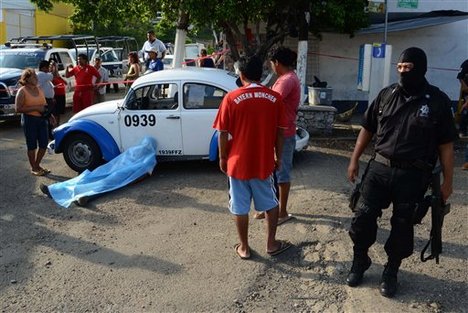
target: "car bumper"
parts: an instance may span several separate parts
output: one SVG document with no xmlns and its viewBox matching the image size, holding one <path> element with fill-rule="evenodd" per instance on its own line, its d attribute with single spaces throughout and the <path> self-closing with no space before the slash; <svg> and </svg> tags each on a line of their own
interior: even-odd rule
<svg viewBox="0 0 468 313">
<path fill-rule="evenodd" d="M 48 144 L 47 149 L 48 153 L 51 154 L 51 155 L 56 153 L 55 150 L 55 140 L 53 140 Z"/>
<path fill-rule="evenodd" d="M 0 120 L 15 119 L 19 119 L 21 115 L 21 114 L 16 113 L 15 108 L 15 104 L 13 103 L 11 104 L 0 104 Z"/>
<path fill-rule="evenodd" d="M 300 127 L 298 127 L 296 133 L 296 144 L 295 151 L 298 152 L 303 150 L 307 148 L 309 140 L 310 137 L 308 131 Z"/>
</svg>

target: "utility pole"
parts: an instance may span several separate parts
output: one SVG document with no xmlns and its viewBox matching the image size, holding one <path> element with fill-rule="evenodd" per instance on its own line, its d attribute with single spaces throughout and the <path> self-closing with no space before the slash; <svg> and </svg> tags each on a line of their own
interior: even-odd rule
<svg viewBox="0 0 468 313">
<path fill-rule="evenodd" d="M 300 5 L 299 16 L 300 21 L 299 23 L 298 42 L 297 65 L 296 71 L 301 84 L 301 95 L 300 102 L 301 106 L 304 102 L 305 98 L 306 81 L 307 67 L 308 41 L 309 25 L 310 21 L 309 2 L 307 1 L 301 1 Z"/>
</svg>

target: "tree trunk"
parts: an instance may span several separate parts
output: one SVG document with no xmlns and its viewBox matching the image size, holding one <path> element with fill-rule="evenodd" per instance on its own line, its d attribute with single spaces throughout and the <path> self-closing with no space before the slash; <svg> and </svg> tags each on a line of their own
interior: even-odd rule
<svg viewBox="0 0 468 313">
<path fill-rule="evenodd" d="M 299 26 L 298 49 L 297 62 L 297 66 L 296 71 L 301 84 L 301 95 L 300 104 L 303 104 L 305 99 L 306 82 L 307 66 L 308 40 L 308 26 L 310 17 L 306 1 L 301 2 L 302 10 L 299 11 L 299 17 L 300 21 Z"/>
<path fill-rule="evenodd" d="M 173 68 L 181 68 L 184 61 L 185 55 L 185 43 L 188 25 L 189 25 L 189 16 L 187 12 L 180 11 L 179 15 L 179 19 L 177 23 L 176 30 L 176 35 L 175 40 L 174 51 Z"/>
</svg>

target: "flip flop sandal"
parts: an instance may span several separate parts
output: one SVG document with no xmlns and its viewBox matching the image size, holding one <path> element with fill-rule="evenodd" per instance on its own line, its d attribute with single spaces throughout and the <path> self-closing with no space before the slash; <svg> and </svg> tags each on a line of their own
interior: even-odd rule
<svg viewBox="0 0 468 313">
<path fill-rule="evenodd" d="M 239 251 L 238 250 L 238 248 L 239 248 L 241 244 L 239 243 L 237 243 L 234 247 L 235 251 L 239 258 L 243 259 L 241 260 L 246 260 L 251 258 L 250 250 L 249 253 L 245 256 L 240 255 Z"/>
<path fill-rule="evenodd" d="M 288 214 L 287 216 L 278 218 L 277 226 L 278 224 L 278 226 L 283 224 L 295 218 L 294 217 L 292 214 Z"/>
<path fill-rule="evenodd" d="M 280 254 L 290 248 L 293 245 L 289 242 L 287 241 L 283 241 L 279 240 L 280 244 L 279 248 L 274 251 L 267 251 L 267 253 L 271 256 L 275 256 Z"/>
<path fill-rule="evenodd" d="M 265 217 L 265 212 L 256 212 L 253 217 L 255 219 L 264 219 Z"/>
<path fill-rule="evenodd" d="M 42 168 L 41 166 L 42 171 L 43 171 L 47 174 L 51 173 L 52 172 L 48 169 L 46 168 Z"/>
<path fill-rule="evenodd" d="M 45 176 L 46 174 L 46 172 L 42 169 L 37 170 L 39 171 L 31 171 L 31 174 L 35 176 Z"/>
</svg>

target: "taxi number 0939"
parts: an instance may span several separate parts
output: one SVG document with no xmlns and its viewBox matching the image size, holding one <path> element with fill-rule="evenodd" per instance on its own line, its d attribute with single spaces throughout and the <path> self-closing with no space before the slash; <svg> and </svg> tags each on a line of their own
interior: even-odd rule
<svg viewBox="0 0 468 313">
<path fill-rule="evenodd" d="M 136 127 L 141 126 L 143 127 L 148 126 L 155 126 L 156 122 L 156 116 L 152 114 L 147 115 L 143 114 L 139 115 L 126 115 L 124 118 L 124 123 L 126 127 L 130 127 L 132 126 Z"/>
</svg>

